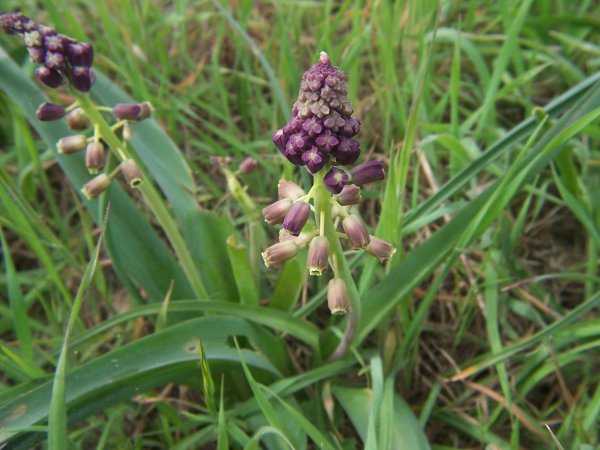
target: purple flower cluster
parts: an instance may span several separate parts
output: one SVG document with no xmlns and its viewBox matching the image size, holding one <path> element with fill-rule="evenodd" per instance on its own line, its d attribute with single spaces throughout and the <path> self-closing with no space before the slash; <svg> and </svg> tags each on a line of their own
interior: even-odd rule
<svg viewBox="0 0 600 450">
<path fill-rule="evenodd" d="M 58 33 L 52 28 L 39 24 L 19 13 L 5 13 L 0 15 L 0 26 L 6 33 L 20 35 L 26 46 L 32 61 L 41 65 L 35 70 L 36 78 L 42 83 L 51 88 L 57 88 L 67 79 L 75 89 L 85 92 L 89 91 L 95 80 L 94 72 L 91 67 L 93 62 L 93 49 L 90 44 L 77 41 L 73 39 Z"/>
<path fill-rule="evenodd" d="M 309 68 L 303 75 L 298 98 L 293 108 L 291 120 L 282 128 L 274 133 L 273 142 L 287 159 L 294 164 L 300 166 L 305 165 L 312 174 L 322 169 L 330 160 L 342 165 L 349 165 L 356 161 L 360 153 L 359 143 L 352 138 L 360 131 L 360 121 L 353 116 L 353 107 L 347 98 L 346 77 L 342 71 L 332 65 L 327 54 L 322 52 L 318 63 Z"/>
</svg>

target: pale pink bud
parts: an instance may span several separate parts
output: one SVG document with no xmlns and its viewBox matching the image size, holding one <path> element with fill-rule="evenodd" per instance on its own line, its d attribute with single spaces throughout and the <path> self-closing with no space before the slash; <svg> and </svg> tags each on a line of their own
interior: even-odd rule
<svg viewBox="0 0 600 450">
<path fill-rule="evenodd" d="M 71 154 L 77 152 L 86 148 L 87 143 L 87 139 L 85 135 L 74 135 L 70 136 L 64 137 L 58 141 L 57 146 L 58 152 L 61 154 Z"/>
<path fill-rule="evenodd" d="M 86 183 L 81 190 L 84 196 L 89 200 L 97 197 L 108 188 L 111 182 L 111 178 L 103 173 L 98 175 Z"/>
<path fill-rule="evenodd" d="M 328 267 L 328 256 L 329 244 L 327 238 L 324 236 L 316 236 L 311 241 L 308 249 L 307 264 L 310 275 L 318 276 L 322 275 L 323 271 Z"/>
<path fill-rule="evenodd" d="M 364 248 L 369 242 L 369 235 L 367 230 L 361 218 L 356 215 L 348 215 L 342 222 L 342 226 L 345 232 L 348 237 L 353 248 Z"/>
<path fill-rule="evenodd" d="M 370 236 L 370 241 L 365 250 L 377 258 L 378 258 L 380 262 L 384 263 L 392 257 L 396 251 L 392 244 L 382 239 L 378 238 L 374 236 Z"/>
<path fill-rule="evenodd" d="M 263 251 L 261 255 L 267 268 L 280 265 L 284 262 L 294 257 L 298 251 L 298 247 L 294 241 L 295 240 L 286 240 L 272 245 Z"/>
<path fill-rule="evenodd" d="M 348 184 L 343 187 L 341 192 L 336 196 L 338 203 L 343 206 L 354 205 L 359 203 L 361 199 L 361 192 L 360 187 L 354 184 Z"/>
<path fill-rule="evenodd" d="M 292 200 L 296 200 L 305 194 L 304 190 L 294 182 L 283 179 L 281 179 L 278 184 L 278 195 L 280 199 L 287 198 Z"/>
<path fill-rule="evenodd" d="M 292 201 L 288 198 L 283 198 L 263 208 L 262 213 L 265 220 L 268 224 L 273 225 L 281 223 L 290 209 L 292 205 Z"/>
<path fill-rule="evenodd" d="M 89 172 L 93 174 L 97 173 L 104 167 L 105 159 L 105 154 L 104 147 L 102 143 L 98 141 L 88 144 L 85 155 L 85 164 Z"/>
<path fill-rule="evenodd" d="M 139 168 L 136 163 L 133 159 L 129 159 L 124 161 L 120 165 L 120 170 L 123 175 L 125 179 L 131 187 L 136 187 L 140 185 L 143 180 L 143 176 Z"/>
<path fill-rule="evenodd" d="M 350 309 L 350 302 L 345 282 L 340 278 L 333 278 L 328 282 L 327 296 L 328 306 L 331 313 L 335 315 L 346 314 Z"/>
</svg>

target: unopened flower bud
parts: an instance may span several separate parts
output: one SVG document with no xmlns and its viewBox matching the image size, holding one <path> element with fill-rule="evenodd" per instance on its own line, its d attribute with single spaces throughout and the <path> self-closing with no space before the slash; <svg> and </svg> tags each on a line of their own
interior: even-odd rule
<svg viewBox="0 0 600 450">
<path fill-rule="evenodd" d="M 133 137 L 133 132 L 131 127 L 128 122 L 124 123 L 122 130 L 122 136 L 125 141 L 130 141 Z"/>
<path fill-rule="evenodd" d="M 299 201 L 293 204 L 286 215 L 283 222 L 283 227 L 287 230 L 292 234 L 298 236 L 300 232 L 306 223 L 308 219 L 310 212 L 310 207 L 307 202 Z"/>
<path fill-rule="evenodd" d="M 277 224 L 282 222 L 290 209 L 292 205 L 292 201 L 288 198 L 284 198 L 277 201 L 263 208 L 262 213 L 265 220 L 268 224 L 273 225 Z"/>
<path fill-rule="evenodd" d="M 385 179 L 385 174 L 383 162 L 378 160 L 371 160 L 359 165 L 355 167 L 352 171 L 352 182 L 358 186 Z"/>
<path fill-rule="evenodd" d="M 392 257 L 396 251 L 392 244 L 382 239 L 378 238 L 374 236 L 370 236 L 370 241 L 366 247 L 366 251 L 374 256 L 379 259 L 380 262 L 384 263 Z"/>
<path fill-rule="evenodd" d="M 308 249 L 307 264 L 310 275 L 318 276 L 322 275 L 322 272 L 328 267 L 328 256 L 329 244 L 327 238 L 324 236 L 316 236 L 311 241 Z"/>
<path fill-rule="evenodd" d="M 74 88 L 82 92 L 88 92 L 91 88 L 95 81 L 95 75 L 93 69 L 88 67 L 78 66 L 80 67 L 73 67 L 71 74 L 71 82 Z"/>
<path fill-rule="evenodd" d="M 112 110 L 114 117 L 119 120 L 138 120 L 142 112 L 141 104 L 136 103 L 119 103 L 114 106 Z"/>
<path fill-rule="evenodd" d="M 57 144 L 57 149 L 60 154 L 71 154 L 77 152 L 86 148 L 87 140 L 86 135 L 72 135 L 60 139 Z"/>
<path fill-rule="evenodd" d="M 66 113 L 65 108 L 60 105 L 55 104 L 46 102 L 41 104 L 36 111 L 37 118 L 41 121 L 52 121 L 57 120 L 63 117 Z"/>
<path fill-rule="evenodd" d="M 104 147 L 102 143 L 98 141 L 99 142 L 92 142 L 87 145 L 85 156 L 85 164 L 87 168 L 90 173 L 95 174 L 99 172 L 104 166 L 105 162 L 105 152 Z"/>
<path fill-rule="evenodd" d="M 344 186 L 342 190 L 336 197 L 339 204 L 343 206 L 354 205 L 359 203 L 361 199 L 361 190 L 357 185 L 353 184 L 349 184 Z"/>
<path fill-rule="evenodd" d="M 66 48 L 66 54 L 70 65 L 75 66 L 90 67 L 93 62 L 93 50 L 92 46 L 86 43 L 73 43 L 68 44 Z"/>
<path fill-rule="evenodd" d="M 278 195 L 280 199 L 287 198 L 292 200 L 296 200 L 305 194 L 304 190 L 294 182 L 283 179 L 280 179 L 278 183 Z"/>
<path fill-rule="evenodd" d="M 345 283 L 341 278 L 333 278 L 328 282 L 327 296 L 328 306 L 331 313 L 335 315 L 346 314 L 350 309 L 350 302 Z"/>
<path fill-rule="evenodd" d="M 150 117 L 154 109 L 151 103 L 147 101 L 140 103 L 141 111 L 140 115 L 138 119 L 139 120 L 144 120 Z"/>
<path fill-rule="evenodd" d="M 239 172 L 243 174 L 248 174 L 252 172 L 257 168 L 258 164 L 256 160 L 251 157 L 247 157 L 240 163 L 239 168 Z"/>
<path fill-rule="evenodd" d="M 298 251 L 298 247 L 294 241 L 295 240 L 285 240 L 285 241 L 274 244 L 263 251 L 261 255 L 267 268 L 274 266 L 277 266 L 294 257 Z"/>
<path fill-rule="evenodd" d="M 97 197 L 108 188 L 111 182 L 111 178 L 106 174 L 103 173 L 98 175 L 86 183 L 81 190 L 84 196 L 88 199 L 96 198 Z"/>
<path fill-rule="evenodd" d="M 350 177 L 348 173 L 344 170 L 337 167 L 332 167 L 324 177 L 324 182 L 328 190 L 333 193 L 336 194 L 340 193 L 345 185 L 348 184 Z"/>
<path fill-rule="evenodd" d="M 38 81 L 43 84 L 51 88 L 56 88 L 60 86 L 63 82 L 63 77 L 60 72 L 54 69 L 49 68 L 45 66 L 39 66 L 35 71 L 35 76 Z"/>
<path fill-rule="evenodd" d="M 75 130 L 83 130 L 89 127 L 90 123 L 88 117 L 81 108 L 76 108 L 67 115 L 66 120 L 68 125 L 70 129 Z"/>
<path fill-rule="evenodd" d="M 139 168 L 136 163 L 133 159 L 127 159 L 120 164 L 120 170 L 129 185 L 134 188 L 140 185 L 143 181 L 142 174 Z"/>
<path fill-rule="evenodd" d="M 342 226 L 353 248 L 364 248 L 369 242 L 369 235 L 367 230 L 361 218 L 356 215 L 348 215 L 342 222 Z"/>
</svg>

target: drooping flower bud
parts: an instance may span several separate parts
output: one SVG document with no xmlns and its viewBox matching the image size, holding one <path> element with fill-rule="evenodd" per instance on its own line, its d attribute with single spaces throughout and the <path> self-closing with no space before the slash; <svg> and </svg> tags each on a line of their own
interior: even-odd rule
<svg viewBox="0 0 600 450">
<path fill-rule="evenodd" d="M 360 154 L 360 146 L 357 140 L 347 138 L 343 138 L 339 144 L 334 151 L 334 155 L 337 163 L 344 165 L 348 165 L 354 163 L 358 158 Z"/>
<path fill-rule="evenodd" d="M 296 200 L 306 194 L 303 189 L 295 183 L 284 179 L 280 179 L 278 183 L 278 195 L 279 199 L 287 198 L 292 200 Z"/>
<path fill-rule="evenodd" d="M 370 236 L 370 240 L 368 245 L 366 247 L 366 251 L 376 257 L 379 261 L 383 263 L 389 260 L 393 256 L 396 251 L 392 244 L 382 239 L 378 238 L 374 236 Z"/>
<path fill-rule="evenodd" d="M 91 174 L 95 174 L 99 172 L 104 166 L 105 162 L 105 150 L 103 144 L 99 141 L 97 142 L 92 142 L 87 145 L 85 156 L 85 163 L 86 167 Z"/>
<path fill-rule="evenodd" d="M 291 234 L 296 236 L 300 234 L 300 232 L 306 223 L 308 219 L 310 212 L 310 207 L 308 203 L 301 201 L 296 201 L 291 207 L 285 217 L 283 221 L 283 227 L 291 233 Z"/>
<path fill-rule="evenodd" d="M 97 197 L 108 188 L 111 182 L 111 178 L 107 174 L 101 173 L 86 183 L 83 187 L 81 191 L 85 197 L 89 200 Z"/>
<path fill-rule="evenodd" d="M 95 76 L 94 71 L 89 67 L 80 66 L 72 68 L 71 78 L 71 82 L 74 88 L 82 92 L 88 92 L 95 81 Z"/>
<path fill-rule="evenodd" d="M 72 135 L 60 139 L 57 144 L 57 149 L 60 154 L 70 154 L 75 153 L 86 148 L 87 140 L 86 135 Z"/>
<path fill-rule="evenodd" d="M 123 120 L 138 121 L 143 120 L 150 116 L 152 109 L 151 105 L 148 101 L 143 103 L 120 103 L 115 105 L 112 110 L 114 117 L 119 120 Z"/>
<path fill-rule="evenodd" d="M 339 315 L 346 314 L 350 309 L 350 302 L 347 290 L 346 285 L 341 278 L 332 278 L 328 283 L 327 296 L 328 306 L 332 315 Z"/>
<path fill-rule="evenodd" d="M 305 164 L 310 172 L 314 174 L 320 170 L 324 167 L 328 160 L 327 154 L 320 152 L 317 147 L 313 146 L 310 150 L 306 151 L 302 154 L 302 159 Z"/>
<path fill-rule="evenodd" d="M 292 201 L 288 198 L 283 198 L 263 208 L 262 213 L 265 220 L 269 225 L 274 225 L 282 222 L 290 209 L 292 205 Z"/>
<path fill-rule="evenodd" d="M 354 184 L 348 184 L 343 187 L 341 192 L 336 196 L 336 199 L 340 205 L 345 206 L 358 204 L 361 199 L 361 191 L 359 187 Z"/>
<path fill-rule="evenodd" d="M 84 130 L 88 128 L 90 124 L 90 122 L 87 116 L 81 108 L 76 108 L 69 113 L 66 118 L 67 123 L 70 129 L 79 131 Z"/>
<path fill-rule="evenodd" d="M 244 174 L 248 174 L 252 172 L 257 168 L 258 164 L 258 163 L 254 158 L 250 157 L 246 157 L 240 164 L 238 169 L 240 173 Z"/>
<path fill-rule="evenodd" d="M 140 102 L 141 112 L 138 121 L 144 120 L 150 117 L 154 110 L 153 106 L 152 105 L 149 101 L 146 101 L 141 103 Z"/>
<path fill-rule="evenodd" d="M 284 262 L 294 257 L 298 251 L 298 247 L 293 239 L 277 243 L 265 249 L 261 254 L 266 267 L 268 268 L 281 265 Z"/>
<path fill-rule="evenodd" d="M 47 102 L 43 103 L 37 108 L 36 113 L 37 118 L 41 121 L 52 121 L 57 120 L 63 118 L 66 112 L 63 106 Z"/>
<path fill-rule="evenodd" d="M 351 171 L 352 177 L 352 182 L 359 186 L 381 180 L 385 179 L 385 172 L 383 162 L 378 160 L 370 160 L 356 167 Z"/>
<path fill-rule="evenodd" d="M 64 79 L 60 72 L 56 70 L 49 68 L 45 66 L 41 66 L 35 69 L 35 76 L 38 81 L 43 84 L 51 88 L 56 88 L 62 85 Z"/>
<path fill-rule="evenodd" d="M 136 163 L 133 159 L 127 159 L 120 164 L 120 170 L 128 184 L 133 188 L 137 187 L 141 184 L 143 180 L 143 176 L 139 168 Z"/>
<path fill-rule="evenodd" d="M 310 275 L 316 276 L 320 276 L 327 267 L 328 265 L 328 258 L 329 244 L 327 238 L 324 236 L 316 236 L 311 241 L 308 248 L 307 265 Z"/>
<path fill-rule="evenodd" d="M 344 170 L 340 168 L 336 167 L 332 167 L 329 171 L 324 178 L 324 182 L 328 190 L 333 193 L 336 194 L 340 193 L 345 185 L 348 184 L 350 177 L 348 173 Z"/>
<path fill-rule="evenodd" d="M 369 242 L 369 235 L 367 230 L 361 218 L 356 215 L 348 215 L 342 222 L 342 226 L 351 244 L 352 248 L 358 249 L 366 247 Z"/>
</svg>

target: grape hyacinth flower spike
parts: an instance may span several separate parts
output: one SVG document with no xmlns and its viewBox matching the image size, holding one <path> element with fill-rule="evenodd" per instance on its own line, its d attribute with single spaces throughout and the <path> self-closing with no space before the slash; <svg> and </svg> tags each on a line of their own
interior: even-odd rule
<svg viewBox="0 0 600 450">
<path fill-rule="evenodd" d="M 149 102 L 133 103 L 120 103 L 110 107 L 96 105 L 86 94 L 95 82 L 95 76 L 92 67 L 94 56 L 92 44 L 77 41 L 56 31 L 52 28 L 38 23 L 18 12 L 0 13 L 0 29 L 11 35 L 19 36 L 25 44 L 32 61 L 38 65 L 34 75 L 41 84 L 53 89 L 68 85 L 76 99 L 71 105 L 65 106 L 48 102 L 41 104 L 35 113 L 40 121 L 53 121 L 65 118 L 70 129 L 80 133 L 62 138 L 57 142 L 57 150 L 59 154 L 69 155 L 85 149 L 85 164 L 90 174 L 96 176 L 83 186 L 82 193 L 87 198 L 93 198 L 102 194 L 120 170 L 130 187 L 138 187 L 142 180 L 142 173 L 132 158 L 127 143 L 132 137 L 132 128 L 129 122 L 139 122 L 151 116 L 153 109 Z M 106 151 L 112 151 L 122 163 L 111 173 L 97 175 L 104 168 L 106 157 Z M 110 112 L 114 122 L 111 126 L 102 114 Z M 90 137 L 85 133 L 89 128 L 93 133 Z M 120 130 L 120 140 L 116 133 Z"/>
<path fill-rule="evenodd" d="M 344 256 L 344 248 L 367 252 L 383 262 L 389 261 L 395 251 L 392 244 L 370 235 L 355 206 L 361 202 L 361 186 L 384 179 L 385 173 L 382 161 L 371 160 L 352 168 L 360 156 L 360 145 L 356 137 L 360 129 L 360 124 L 347 97 L 346 76 L 340 69 L 332 65 L 328 55 L 322 51 L 318 62 L 308 69 L 302 77 L 298 97 L 293 107 L 291 120 L 273 134 L 272 139 L 279 152 L 295 166 L 304 167 L 312 175 L 313 185 L 307 192 L 292 181 L 281 179 L 278 185 L 279 200 L 263 208 L 263 216 L 270 225 L 282 224 L 278 242 L 265 250 L 262 255 L 267 267 L 278 267 L 287 260 L 295 257 L 302 248 L 308 246 L 307 269 L 311 276 L 320 276 L 331 267 L 332 275 L 328 290 L 328 304 L 332 314 L 351 313 L 346 336 L 340 346 L 348 346 L 352 333 L 351 328 L 356 326 L 360 301 Z M 348 348 L 339 348 L 335 353 L 341 355 Z"/>
</svg>

